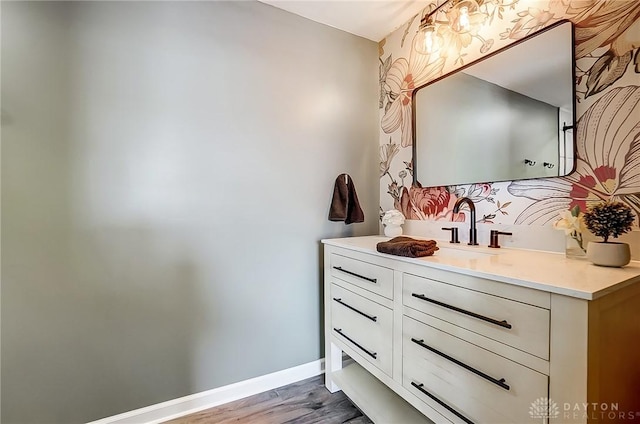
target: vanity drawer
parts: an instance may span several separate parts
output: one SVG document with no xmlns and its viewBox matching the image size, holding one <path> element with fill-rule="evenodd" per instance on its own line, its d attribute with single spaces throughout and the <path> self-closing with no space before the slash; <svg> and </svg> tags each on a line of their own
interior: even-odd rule
<svg viewBox="0 0 640 424">
<path fill-rule="evenodd" d="M 455 417 L 462 422 L 487 423 L 522 423 L 531 421 L 529 413 L 532 402 L 548 396 L 548 377 L 544 375 L 442 331 L 407 317 L 403 317 L 403 386 L 431 406 L 441 411 L 447 410 L 446 416 Z"/>
<path fill-rule="evenodd" d="M 549 359 L 550 312 L 546 309 L 433 280 L 408 274 L 403 274 L 403 304 L 417 310 L 506 344 L 546 360 Z"/>
<path fill-rule="evenodd" d="M 331 254 L 331 275 L 334 277 L 390 299 L 393 299 L 393 270 L 388 268 L 336 254 Z"/>
<path fill-rule="evenodd" d="M 345 344 L 361 356 L 390 376 L 392 375 L 392 329 L 393 315 L 392 310 L 332 283 L 331 288 L 331 318 L 332 334 L 335 339 Z"/>
</svg>

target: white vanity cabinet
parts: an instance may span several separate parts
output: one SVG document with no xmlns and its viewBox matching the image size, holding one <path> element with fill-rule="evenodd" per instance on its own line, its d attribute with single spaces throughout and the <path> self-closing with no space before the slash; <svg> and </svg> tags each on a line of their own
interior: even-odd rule
<svg viewBox="0 0 640 424">
<path fill-rule="evenodd" d="M 342 239 L 324 240 L 326 384 L 330 391 L 343 390 L 374 422 L 396 424 L 430 422 L 477 423 L 529 423 L 540 422 L 565 423 L 640 421 L 640 273 L 638 263 L 619 269 L 597 267 L 585 261 L 569 260 L 558 254 L 509 249 L 481 257 L 451 252 L 426 258 L 414 259 L 378 254 L 374 246 L 387 238 L 371 236 Z M 353 359 L 343 368 L 343 352 Z"/>
</svg>

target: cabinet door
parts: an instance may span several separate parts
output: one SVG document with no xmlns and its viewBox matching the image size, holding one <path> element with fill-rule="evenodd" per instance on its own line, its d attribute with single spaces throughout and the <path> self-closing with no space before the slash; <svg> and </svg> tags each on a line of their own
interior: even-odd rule
<svg viewBox="0 0 640 424">
<path fill-rule="evenodd" d="M 388 375 L 392 376 L 392 329 L 393 315 L 390 309 L 332 283 L 330 300 L 331 320 L 331 333 L 335 340 L 349 348 L 348 353 L 354 352 L 379 368 Z"/>
<path fill-rule="evenodd" d="M 441 282 L 408 274 L 403 274 L 403 301 L 404 305 L 506 344 L 546 360 L 549 358 L 550 311 L 546 309 Z"/>
<path fill-rule="evenodd" d="M 522 423 L 531 421 L 530 408 L 534 401 L 548 396 L 548 377 L 503 357 L 410 318 L 403 317 L 403 386 L 430 405 L 449 416 L 455 421 L 481 423 Z"/>
<path fill-rule="evenodd" d="M 389 299 L 393 299 L 393 270 L 382 266 L 336 254 L 331 254 L 331 276 L 364 289 L 380 295 Z"/>
</svg>

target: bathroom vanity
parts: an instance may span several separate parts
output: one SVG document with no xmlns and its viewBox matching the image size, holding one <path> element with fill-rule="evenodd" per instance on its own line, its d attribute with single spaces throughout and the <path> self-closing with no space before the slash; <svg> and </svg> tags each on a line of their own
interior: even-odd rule
<svg viewBox="0 0 640 424">
<path fill-rule="evenodd" d="M 516 249 L 492 249 L 437 242 L 440 248 L 434 256 L 415 259 L 376 253 L 376 244 L 389 238 L 370 236 L 324 240 L 324 279 L 326 362 L 326 386 L 332 392 L 341 390 L 376 423 L 535 423 L 638 422 L 640 417 L 640 263 L 633 262 L 624 268 L 597 267 L 585 260 L 569 260 L 562 254 Z M 348 355 L 354 361 L 344 361 L 344 354 Z"/>
</svg>

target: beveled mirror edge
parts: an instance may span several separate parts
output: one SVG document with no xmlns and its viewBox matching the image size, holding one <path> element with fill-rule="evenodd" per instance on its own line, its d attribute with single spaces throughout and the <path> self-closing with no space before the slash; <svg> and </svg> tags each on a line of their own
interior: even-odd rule
<svg viewBox="0 0 640 424">
<path fill-rule="evenodd" d="M 460 72 L 478 63 L 486 60 L 505 51 L 523 43 L 528 40 L 562 25 L 570 24 L 571 31 L 570 32 L 572 49 L 571 50 L 571 63 L 574 65 L 571 67 L 572 79 L 572 121 L 571 142 L 574 154 L 571 169 L 566 174 L 550 177 L 521 178 L 517 180 L 556 178 L 570 175 L 576 171 L 577 165 L 577 150 L 576 127 L 577 123 L 576 98 L 575 35 L 575 26 L 572 21 L 564 18 L 553 24 L 541 29 L 497 50 L 490 53 L 438 77 L 420 86 L 413 89 L 411 93 L 412 133 L 412 152 L 413 186 L 419 187 L 423 187 L 417 178 L 416 155 L 417 142 L 416 135 L 416 92 L 423 88 L 435 83 L 452 75 Z M 500 182 L 513 181 L 515 180 L 506 180 L 484 181 L 476 181 L 446 185 L 445 187 L 474 184 L 493 183 Z M 440 186 L 423 186 L 426 187 L 442 187 Z"/>
</svg>

